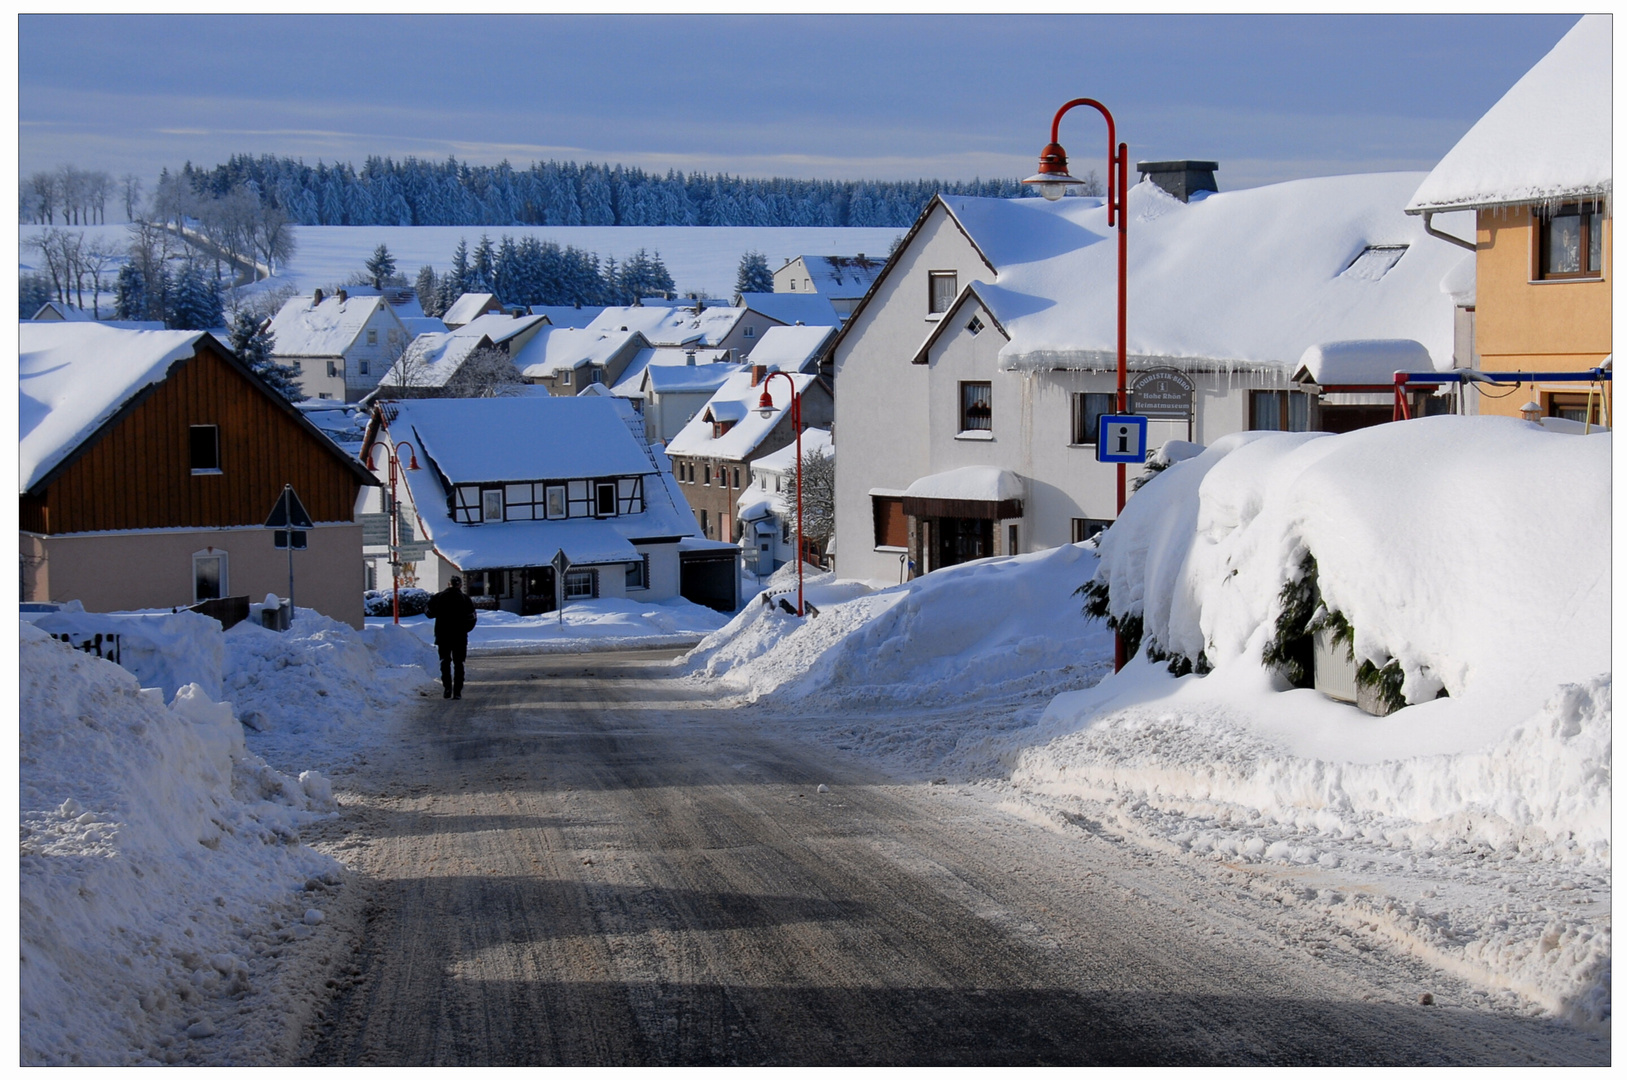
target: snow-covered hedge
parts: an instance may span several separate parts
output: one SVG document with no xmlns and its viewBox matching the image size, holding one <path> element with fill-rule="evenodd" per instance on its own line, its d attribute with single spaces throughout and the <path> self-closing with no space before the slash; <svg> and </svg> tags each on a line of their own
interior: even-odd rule
<svg viewBox="0 0 1627 1080">
<path fill-rule="evenodd" d="M 1482 723 L 1497 731 L 1537 711 L 1561 684 L 1583 682 L 1609 670 L 1610 435 L 1579 437 L 1546 433 L 1522 421 L 1491 417 L 1434 417 L 1339 435 L 1246 433 L 1223 438 L 1201 455 L 1168 468 L 1138 492 L 1100 542 L 1101 562 L 1094 582 L 1106 589 L 1105 608 L 1119 623 L 1139 624 L 1149 654 L 1182 658 L 1196 667 L 1261 662 L 1282 613 L 1285 586 L 1297 580 L 1307 552 L 1314 560 L 1321 606 L 1350 624 L 1356 661 L 1398 665 L 1405 701 L 1456 714 L 1464 711 L 1435 695 L 1443 686 L 1452 699 L 1475 698 Z"/>
<path fill-rule="evenodd" d="M 395 612 L 395 590 L 384 589 L 364 591 L 364 611 L 366 616 L 377 617 L 392 616 Z M 400 616 L 405 617 L 425 614 L 431 595 L 427 590 L 409 587 L 399 590 Z"/>
</svg>

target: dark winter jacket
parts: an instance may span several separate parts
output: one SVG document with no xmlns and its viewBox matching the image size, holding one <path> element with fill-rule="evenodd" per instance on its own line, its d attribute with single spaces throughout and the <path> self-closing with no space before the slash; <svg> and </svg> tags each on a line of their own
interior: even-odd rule
<svg viewBox="0 0 1627 1080">
<path fill-rule="evenodd" d="M 466 640 L 469 633 L 475 627 L 477 619 L 476 610 L 471 600 L 459 589 L 450 587 L 431 596 L 426 613 L 435 622 L 434 637 L 437 644 Z"/>
</svg>

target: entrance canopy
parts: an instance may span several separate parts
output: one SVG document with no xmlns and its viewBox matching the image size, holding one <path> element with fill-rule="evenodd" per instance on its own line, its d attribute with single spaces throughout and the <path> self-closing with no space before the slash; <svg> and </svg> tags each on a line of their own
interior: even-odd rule
<svg viewBox="0 0 1627 1080">
<path fill-rule="evenodd" d="M 996 519 L 1021 517 L 1024 482 L 1017 473 L 989 466 L 970 466 L 922 477 L 913 482 L 903 493 L 903 508 L 906 515 L 917 517 L 938 517 Z"/>
</svg>

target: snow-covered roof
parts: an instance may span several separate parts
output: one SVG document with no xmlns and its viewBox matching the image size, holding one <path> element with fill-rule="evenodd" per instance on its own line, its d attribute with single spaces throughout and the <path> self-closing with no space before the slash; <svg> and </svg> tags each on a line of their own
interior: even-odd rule
<svg viewBox="0 0 1627 1080">
<path fill-rule="evenodd" d="M 459 335 L 488 337 L 493 344 L 501 344 L 522 333 L 540 325 L 547 325 L 546 317 L 541 315 L 524 315 L 517 317 L 501 311 L 481 315 L 455 328 L 452 332 Z"/>
<path fill-rule="evenodd" d="M 527 397 L 459 399 L 417 399 L 396 405 L 388 434 L 414 441 L 429 460 L 420 471 L 405 473 L 415 510 L 438 553 L 463 570 L 546 565 L 561 548 L 576 565 L 630 561 L 638 557 L 632 542 L 646 539 L 691 536 L 696 530 L 693 515 L 661 473 L 666 461 L 659 451 L 647 449 L 633 432 L 637 422 L 627 402 L 601 397 Z M 642 475 L 645 511 L 605 518 L 460 524 L 452 519 L 440 473 L 454 484 L 584 479 Z"/>
<path fill-rule="evenodd" d="M 274 352 L 277 357 L 342 357 L 357 338 L 370 318 L 381 309 L 390 311 L 388 303 L 380 296 L 349 296 L 342 300 L 336 295 L 323 298 L 320 304 L 313 304 L 313 296 L 300 296 L 289 299 L 273 318 L 270 329 L 274 337 Z"/>
<path fill-rule="evenodd" d="M 646 390 L 645 373 L 649 367 L 707 367 L 727 359 L 729 350 L 674 347 L 647 347 L 638 351 L 622 372 L 612 390 L 622 396 L 643 396 Z M 731 364 L 725 371 L 708 376 L 705 382 L 710 390 L 715 390 L 727 375 L 738 369 Z M 692 365 L 689 359 L 692 354 L 695 359 Z"/>
<path fill-rule="evenodd" d="M 439 317 L 421 316 L 416 317 L 404 316 L 400 319 L 410 338 L 427 333 L 447 333 L 449 329 Z"/>
<path fill-rule="evenodd" d="M 479 316 L 497 302 L 493 293 L 463 293 L 442 315 L 443 320 L 450 328 L 466 324 Z"/>
<path fill-rule="evenodd" d="M 588 306 L 576 307 L 568 305 L 532 305 L 529 310 L 533 314 L 546 316 L 552 326 L 564 327 L 585 328 L 604 310 L 602 306 Z"/>
<path fill-rule="evenodd" d="M 989 466 L 968 466 L 919 478 L 905 489 L 905 498 L 997 502 L 1022 499 L 1024 492 L 1023 479 L 1014 472 Z"/>
<path fill-rule="evenodd" d="M 1128 353 L 1132 367 L 1170 366 L 1201 370 L 1273 369 L 1289 374 L 1309 346 L 1332 340 L 1407 338 L 1422 342 L 1440 368 L 1451 365 L 1454 305 L 1440 286 L 1463 252 L 1426 236 L 1421 220 L 1403 213 L 1419 174 L 1393 173 L 1313 178 L 1218 194 L 1184 203 L 1147 181 L 1129 191 L 1128 296 Z M 1000 353 L 1001 368 L 1040 370 L 1056 368 L 1108 369 L 1116 364 L 1117 247 L 1099 199 L 996 199 L 950 196 L 941 201 L 996 270 L 995 281 L 966 286 L 995 318 L 1008 340 Z M 941 320 L 934 333 L 944 333 L 966 322 L 958 316 Z"/>
<path fill-rule="evenodd" d="M 886 264 L 886 259 L 863 256 L 842 256 L 806 255 L 801 257 L 814 291 L 827 297 L 837 299 L 858 299 L 864 295 Z"/>
<path fill-rule="evenodd" d="M 623 330 L 641 332 L 653 346 L 693 344 L 716 348 L 733 330 L 747 309 L 724 306 L 707 307 L 697 314 L 692 307 L 634 306 L 630 307 L 606 307 L 589 325 L 588 330 L 613 331 Z"/>
<path fill-rule="evenodd" d="M 740 520 L 749 520 L 767 512 L 783 515 L 795 511 L 787 499 L 788 487 L 778 491 L 766 490 L 759 483 L 748 483 L 737 501 L 737 513 Z M 793 441 L 785 446 L 752 462 L 751 469 L 753 477 L 766 472 L 789 476 L 794 475 L 797 461 L 797 444 Z M 802 432 L 801 441 L 804 460 L 811 455 L 834 456 L 834 449 L 829 429 L 809 428 Z"/>
<path fill-rule="evenodd" d="M 789 325 L 800 323 L 809 326 L 839 326 L 841 321 L 828 296 L 812 293 L 773 292 L 769 293 L 745 293 L 737 306 L 744 307 Z"/>
<path fill-rule="evenodd" d="M 90 321 L 21 322 L 19 328 L 19 489 L 25 493 L 65 459 L 131 399 L 147 387 L 163 380 L 175 362 L 194 356 L 202 331 L 142 331 L 113 329 Z"/>
<path fill-rule="evenodd" d="M 396 416 L 389 421 L 391 433 L 402 434 L 404 425 L 415 433 L 420 445 L 452 483 L 499 482 L 638 475 L 655 471 L 652 461 L 624 422 L 619 402 L 601 397 L 523 397 L 413 399 L 395 404 Z"/>
<path fill-rule="evenodd" d="M 514 354 L 513 359 L 521 374 L 528 378 L 544 378 L 590 363 L 603 366 L 624 349 L 639 344 L 639 334 L 635 331 L 580 329 L 544 325 Z"/>
<path fill-rule="evenodd" d="M 685 425 L 666 447 L 668 455 L 705 455 L 740 460 L 755 450 L 780 421 L 792 398 L 792 389 L 784 378 L 772 378 L 767 386 L 774 409 L 768 418 L 761 417 L 758 406 L 765 387 L 761 384 L 753 386 L 751 370 L 744 370 L 731 375 L 716 392 L 703 409 Z M 707 417 L 721 408 L 729 413 L 725 421 L 742 412 L 742 416 L 722 435 L 714 438 L 712 421 Z M 814 375 L 792 373 L 789 377 L 799 395 L 814 382 Z"/>
<path fill-rule="evenodd" d="M 690 366 L 685 363 L 671 364 L 651 364 L 645 368 L 642 385 L 648 393 L 714 393 L 733 375 L 745 369 L 745 365 L 734 363 L 701 363 L 697 354 L 697 365 Z"/>
<path fill-rule="evenodd" d="M 491 343 L 484 336 L 462 335 L 452 332 L 422 334 L 412 340 L 402 355 L 380 381 L 382 386 L 432 387 L 444 386 L 477 348 Z"/>
<path fill-rule="evenodd" d="M 31 318 L 37 321 L 94 321 L 92 314 L 70 304 L 66 304 L 53 300 L 45 303 Z"/>
<path fill-rule="evenodd" d="M 1392 386 L 1394 373 L 1400 371 L 1416 372 L 1432 370 L 1430 355 L 1422 344 L 1407 339 L 1330 341 L 1307 349 L 1293 378 L 1301 382 L 1309 381 L 1321 386 L 1347 385 Z"/>
<path fill-rule="evenodd" d="M 834 325 L 820 326 L 779 326 L 767 328 L 750 354 L 750 362 L 754 365 L 762 365 L 785 371 L 802 371 L 811 368 L 837 332 Z"/>
<path fill-rule="evenodd" d="M 1612 15 L 1596 14 L 1582 17 L 1542 60 L 1532 67 L 1454 146 L 1416 189 L 1407 208 L 1411 213 L 1546 202 L 1585 196 L 1609 196 L 1612 183 Z"/>
</svg>

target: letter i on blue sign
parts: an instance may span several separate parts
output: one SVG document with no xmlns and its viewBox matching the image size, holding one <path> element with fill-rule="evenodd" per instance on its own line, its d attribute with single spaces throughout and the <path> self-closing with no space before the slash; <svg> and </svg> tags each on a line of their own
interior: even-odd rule
<svg viewBox="0 0 1627 1080">
<path fill-rule="evenodd" d="M 1097 460 L 1106 463 L 1144 463 L 1146 459 L 1147 433 L 1147 417 L 1133 415 L 1102 415 L 1099 420 L 1097 447 Z"/>
</svg>

